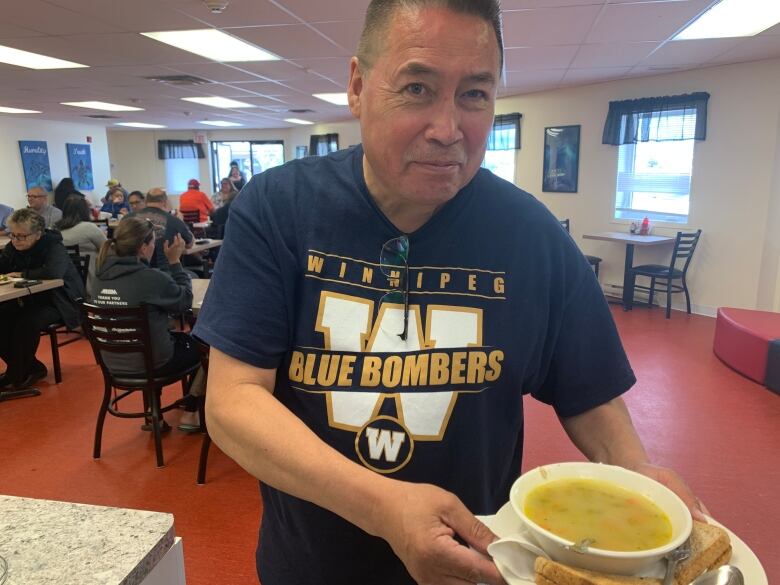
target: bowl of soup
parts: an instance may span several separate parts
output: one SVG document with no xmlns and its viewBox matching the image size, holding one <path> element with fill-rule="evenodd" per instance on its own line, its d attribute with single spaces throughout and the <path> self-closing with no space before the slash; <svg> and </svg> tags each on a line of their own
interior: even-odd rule
<svg viewBox="0 0 780 585">
<path fill-rule="evenodd" d="M 573 462 L 547 465 L 528 471 L 515 481 L 510 491 L 511 505 L 527 532 L 552 559 L 575 567 L 604 572 L 632 575 L 642 571 L 680 545 L 689 537 L 692 527 L 692 518 L 687 507 L 678 496 L 665 486 L 648 477 L 620 467 L 602 464 Z"/>
</svg>

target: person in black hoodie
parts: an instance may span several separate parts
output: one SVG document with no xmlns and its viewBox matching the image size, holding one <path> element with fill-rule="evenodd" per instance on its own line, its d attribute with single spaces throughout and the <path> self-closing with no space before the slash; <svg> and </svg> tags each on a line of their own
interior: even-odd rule
<svg viewBox="0 0 780 585">
<path fill-rule="evenodd" d="M 192 285 L 181 264 L 181 256 L 185 248 L 185 240 L 177 233 L 171 243 L 163 242 L 163 251 L 170 266 L 167 273 L 149 266 L 149 262 L 155 250 L 155 226 L 151 221 L 141 217 L 129 216 L 123 219 L 114 231 L 114 236 L 102 245 L 97 261 L 93 303 L 100 306 L 135 307 L 145 303 L 148 307 L 153 349 L 154 365 L 157 375 L 163 376 L 200 362 L 200 352 L 193 338 L 186 333 L 169 331 L 169 313 L 182 313 L 192 307 Z M 132 374 L 144 371 L 144 360 L 141 354 L 112 354 L 106 353 L 102 355 L 106 365 L 113 373 Z M 185 403 L 185 410 L 194 413 L 197 409 L 197 400 Z M 165 422 L 162 430 L 169 430 Z"/>
<path fill-rule="evenodd" d="M 7 366 L 5 374 L 0 377 L 0 387 L 11 386 L 15 389 L 26 388 L 47 375 L 46 366 L 35 358 L 41 331 L 51 324 L 62 320 L 71 329 L 77 327 L 79 322 L 77 301 L 86 295 L 82 280 L 62 243 L 60 233 L 46 230 L 43 218 L 31 209 L 22 209 L 15 212 L 8 221 L 11 240 L 0 253 L 0 274 L 29 279 L 64 279 L 64 286 L 59 288 L 0 303 L 0 321 L 3 325 L 3 333 L 0 337 L 0 356 Z"/>
</svg>

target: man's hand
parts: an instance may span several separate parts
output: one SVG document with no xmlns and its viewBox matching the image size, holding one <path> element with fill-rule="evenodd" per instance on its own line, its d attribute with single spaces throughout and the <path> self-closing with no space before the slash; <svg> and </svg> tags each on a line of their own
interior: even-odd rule
<svg viewBox="0 0 780 585">
<path fill-rule="evenodd" d="M 170 265 L 179 263 L 186 244 L 180 234 L 176 234 L 170 245 L 166 240 L 163 246 L 164 253 Z"/>
<path fill-rule="evenodd" d="M 633 470 L 655 480 L 664 485 L 677 494 L 689 508 L 694 519 L 698 520 L 702 522 L 707 522 L 705 515 L 709 515 L 709 512 L 701 501 L 693 493 L 686 483 L 676 472 L 671 469 L 654 465 L 649 463 L 642 463 L 633 467 Z"/>
<path fill-rule="evenodd" d="M 380 513 L 381 535 L 387 541 L 419 585 L 456 585 L 482 583 L 493 585 L 506 585 L 495 565 L 486 554 L 486 547 L 497 538 L 489 529 L 472 515 L 455 495 L 433 485 L 394 482 L 394 486 L 386 500 L 393 504 Z M 467 544 L 461 544 L 455 539 L 456 535 Z"/>
</svg>

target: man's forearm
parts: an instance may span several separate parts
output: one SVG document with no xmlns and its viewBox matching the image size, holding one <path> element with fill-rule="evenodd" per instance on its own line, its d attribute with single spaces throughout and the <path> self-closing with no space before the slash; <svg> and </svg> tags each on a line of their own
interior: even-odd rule
<svg viewBox="0 0 780 585">
<path fill-rule="evenodd" d="M 589 460 L 634 468 L 640 464 L 648 462 L 646 452 L 634 427 L 629 413 L 622 399 L 618 397 L 606 403 L 577 416 L 559 419 L 572 441 Z"/>
</svg>

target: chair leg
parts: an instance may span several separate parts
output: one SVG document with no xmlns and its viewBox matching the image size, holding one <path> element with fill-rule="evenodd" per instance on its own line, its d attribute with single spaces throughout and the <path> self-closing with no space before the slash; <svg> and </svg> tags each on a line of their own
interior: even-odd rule
<svg viewBox="0 0 780 585">
<path fill-rule="evenodd" d="M 102 433 L 106 415 L 107 414 L 111 393 L 111 385 L 105 380 L 104 396 L 100 408 L 96 425 L 95 438 L 93 450 L 93 458 L 98 459 L 100 458 L 101 451 Z"/>
<path fill-rule="evenodd" d="M 205 482 L 206 470 L 209 450 L 211 443 L 210 435 L 207 433 L 203 435 L 201 451 L 199 461 L 197 477 L 197 484 L 202 486 Z"/>
<path fill-rule="evenodd" d="M 162 418 L 160 414 L 160 398 L 161 388 L 153 388 L 150 392 L 149 400 L 151 404 L 152 432 L 154 437 L 157 466 L 159 468 L 164 467 L 164 461 L 163 456 L 161 430 L 160 426 Z M 145 391 L 149 391 L 149 389 L 145 389 Z"/>
<path fill-rule="evenodd" d="M 667 279 L 667 296 L 666 315 L 666 319 L 670 319 L 671 312 L 672 292 L 672 278 Z"/>
<path fill-rule="evenodd" d="M 689 292 L 687 286 L 687 284 L 684 277 L 682 279 L 682 285 L 686 300 L 687 312 L 690 316 L 691 312 L 691 305 Z"/>
<path fill-rule="evenodd" d="M 654 293 L 655 283 L 656 282 L 655 277 L 651 277 L 651 281 L 648 300 L 648 307 L 652 308 L 653 304 Z"/>
<path fill-rule="evenodd" d="M 57 335 L 55 330 L 50 329 L 48 332 L 50 340 L 52 355 L 53 366 L 55 377 L 55 382 L 58 384 L 62 382 L 62 377 L 58 344 L 57 339 Z"/>
</svg>

